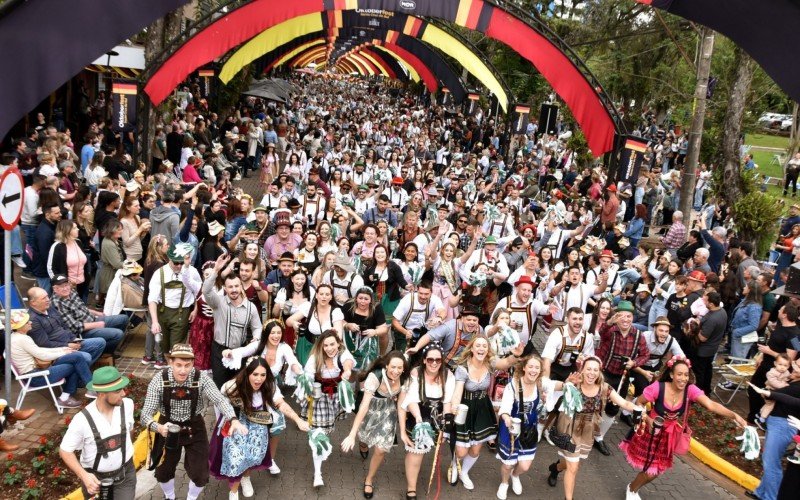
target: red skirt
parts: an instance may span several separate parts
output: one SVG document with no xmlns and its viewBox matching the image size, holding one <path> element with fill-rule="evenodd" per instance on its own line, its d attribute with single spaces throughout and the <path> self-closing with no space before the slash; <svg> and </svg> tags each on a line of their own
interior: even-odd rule
<svg viewBox="0 0 800 500">
<path fill-rule="evenodd" d="M 189 330 L 188 340 L 194 351 L 195 356 L 194 365 L 198 370 L 206 370 L 211 369 L 210 359 L 211 351 L 211 346 L 214 334 L 214 320 L 198 313 Z"/>
<path fill-rule="evenodd" d="M 634 433 L 632 437 L 622 441 L 619 446 L 624 453 L 629 464 L 637 470 L 642 471 L 651 476 L 659 475 L 673 467 L 674 450 L 680 438 L 681 428 L 677 420 L 666 420 L 664 426 L 659 434 L 654 437 L 647 429 L 641 434 Z"/>
</svg>

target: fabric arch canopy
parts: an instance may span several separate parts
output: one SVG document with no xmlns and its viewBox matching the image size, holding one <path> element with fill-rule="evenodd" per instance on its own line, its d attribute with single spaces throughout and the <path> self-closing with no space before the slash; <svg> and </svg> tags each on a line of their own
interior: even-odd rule
<svg viewBox="0 0 800 500">
<path fill-rule="evenodd" d="M 245 66 L 256 60 L 264 54 L 273 51 L 277 48 L 296 39 L 318 31 L 327 31 L 334 36 L 338 33 L 358 33 L 357 37 L 363 38 L 373 33 L 379 36 L 383 30 L 372 26 L 354 27 L 342 26 L 345 21 L 356 19 L 340 11 L 331 11 L 316 17 L 312 14 L 298 17 L 269 28 L 243 45 L 231 55 L 221 68 L 219 75 L 220 80 L 226 83 Z M 451 91 L 456 102 L 462 102 L 466 97 L 466 89 L 457 72 L 433 49 L 412 36 L 399 33 L 394 37 L 403 41 L 398 43 L 424 63 Z M 492 74 L 493 88 L 499 87 L 500 100 L 507 103 L 507 96 L 496 78 Z M 407 22 L 408 16 L 399 16 L 394 25 L 402 28 Z M 457 40 L 440 30 L 440 35 L 447 38 L 457 44 Z M 421 30 L 421 20 L 416 19 L 417 31 Z M 305 31 L 298 26 L 303 24 L 308 25 Z M 484 64 L 485 74 L 491 74 Z M 435 37 L 433 30 L 431 37 Z"/>
<path fill-rule="evenodd" d="M 800 3 L 795 0 L 759 0 L 755 2 L 751 0 L 636 0 L 706 26 L 724 35 L 744 49 L 785 92 L 796 101 L 800 101 L 800 65 L 796 64 L 794 52 L 797 42 L 797 34 L 800 27 Z"/>
<path fill-rule="evenodd" d="M 407 36 L 421 40 L 436 50 L 448 54 L 458 54 L 456 60 L 497 98 L 502 108 L 507 111 L 509 99 L 509 91 L 497 78 L 497 70 L 477 56 L 481 52 L 466 40 L 458 38 L 428 21 L 406 14 L 396 14 L 390 17 L 375 18 L 355 10 L 349 11 L 330 11 L 323 14 L 322 22 L 331 36 L 341 36 L 343 32 L 352 33 L 361 33 L 361 37 L 372 31 L 384 31 L 389 28 Z M 246 57 L 235 57 L 232 62 L 226 62 L 220 76 L 223 82 L 227 83 L 232 76 L 250 62 Z M 252 40 L 233 53 L 245 52 L 253 56 L 253 48 L 250 42 L 256 42 Z M 237 65 L 232 69 L 231 64 Z"/>
<path fill-rule="evenodd" d="M 158 104 L 182 81 L 194 70 L 274 26 L 288 20 L 315 13 L 339 10 L 359 10 L 378 18 L 412 12 L 415 16 L 441 19 L 472 30 L 476 30 L 495 40 L 502 42 L 532 63 L 566 104 L 581 127 L 593 154 L 599 155 L 613 150 L 615 133 L 625 131 L 612 105 L 588 70 L 562 42 L 556 41 L 555 35 L 539 23 L 536 28 L 510 11 L 501 7 L 496 0 L 419 0 L 411 1 L 367 0 L 294 0 L 290 2 L 275 2 L 271 0 L 252 0 L 222 15 L 192 36 L 168 57 L 151 75 L 145 86 L 145 91 L 154 103 Z"/>
</svg>

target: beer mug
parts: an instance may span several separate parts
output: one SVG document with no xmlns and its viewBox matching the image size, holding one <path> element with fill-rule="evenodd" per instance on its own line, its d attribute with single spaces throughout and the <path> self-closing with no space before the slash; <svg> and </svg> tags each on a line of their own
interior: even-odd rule
<svg viewBox="0 0 800 500">
<path fill-rule="evenodd" d="M 165 448 L 169 450 L 175 450 L 179 449 L 179 440 L 180 426 L 171 422 L 166 424 L 168 432 L 165 444 Z"/>
<path fill-rule="evenodd" d="M 464 425 L 466 422 L 468 410 L 468 406 L 464 404 L 459 404 L 457 408 L 457 412 L 454 419 L 454 422 L 459 425 Z"/>
<path fill-rule="evenodd" d="M 317 382 L 313 383 L 313 398 L 317 399 L 322 397 L 322 388 L 321 383 Z"/>
<path fill-rule="evenodd" d="M 521 419 L 519 418 L 512 418 L 511 421 L 511 427 L 509 428 L 509 432 L 513 435 L 518 437 L 521 433 Z"/>
<path fill-rule="evenodd" d="M 653 420 L 652 427 L 652 433 L 654 436 L 659 434 L 661 431 L 663 427 L 664 423 L 664 418 L 660 416 L 656 416 Z"/>
<path fill-rule="evenodd" d="M 105 478 L 100 481 L 100 489 L 98 495 L 95 497 L 99 500 L 113 500 L 113 492 L 114 480 L 110 478 Z"/>
</svg>

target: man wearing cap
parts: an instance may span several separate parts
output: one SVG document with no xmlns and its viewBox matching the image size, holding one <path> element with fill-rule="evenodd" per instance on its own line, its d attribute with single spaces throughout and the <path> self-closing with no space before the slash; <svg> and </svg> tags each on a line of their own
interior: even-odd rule
<svg viewBox="0 0 800 500">
<path fill-rule="evenodd" d="M 637 367 L 643 366 L 649 359 L 649 351 L 644 337 L 640 331 L 633 326 L 633 318 L 634 306 L 628 301 L 620 301 L 615 312 L 600 330 L 600 343 L 595 348 L 596 356 L 603 362 L 603 374 L 607 383 L 624 397 L 627 393 L 629 372 Z M 608 401 L 606 405 L 602 418 L 599 435 L 595 436 L 594 446 L 604 455 L 612 454 L 602 439 L 613 425 L 614 419 L 620 408 Z"/>
<path fill-rule="evenodd" d="M 140 424 L 156 434 L 151 450 L 149 471 L 155 469 L 155 478 L 160 483 L 165 499 L 176 499 L 174 473 L 185 449 L 184 467 L 190 480 L 188 489 L 187 500 L 197 500 L 209 479 L 209 445 L 204 417 L 206 405 L 210 402 L 230 425 L 230 434 L 245 434 L 246 430 L 236 417 L 233 407 L 205 373 L 194 368 L 194 353 L 190 344 L 174 344 L 168 355 L 169 367 L 154 376 L 149 384 L 140 417 Z M 165 448 L 169 429 L 168 424 L 173 424 L 179 429 L 175 447 Z M 158 411 L 159 415 L 158 422 L 153 417 Z"/>
<path fill-rule="evenodd" d="M 606 291 L 610 292 L 613 296 L 618 296 L 621 291 L 621 281 L 618 274 L 618 266 L 613 263 L 615 256 L 611 250 L 603 249 L 599 256 L 599 265 L 588 272 L 585 281 L 588 286 L 595 286 L 600 284 L 601 278 L 607 282 Z M 593 295 L 594 300 L 598 300 L 600 296 L 599 292 Z"/>
<path fill-rule="evenodd" d="M 664 363 L 674 356 L 685 356 L 684 352 L 679 344 L 670 334 L 671 324 L 669 320 L 666 316 L 659 316 L 655 322 L 651 325 L 651 330 L 642 333 L 648 348 L 649 354 L 649 358 L 643 365 L 635 367 L 631 372 L 633 374 L 635 390 L 635 397 L 641 395 L 645 387 L 654 381 L 656 373 L 660 370 Z"/>
<path fill-rule="evenodd" d="M 557 306 L 553 304 L 548 305 L 541 301 L 533 298 L 533 291 L 536 285 L 528 275 L 522 275 L 514 284 L 514 293 L 498 301 L 493 313 L 502 308 L 509 310 L 510 314 L 510 327 L 516 330 L 525 349 L 523 356 L 535 352 L 532 337 L 535 332 L 538 316 L 542 315 L 553 314 L 557 313 Z"/>
<path fill-rule="evenodd" d="M 295 265 L 295 261 L 294 254 L 290 252 L 284 252 L 277 261 L 277 268 L 269 272 L 265 278 L 266 290 L 270 293 L 274 295 L 282 288 L 287 288 L 291 285 L 290 277 Z"/>
<path fill-rule="evenodd" d="M 368 197 L 369 191 L 369 186 L 362 184 L 357 187 L 357 196 L 354 201 L 354 210 L 359 216 L 363 218 L 366 212 L 376 206 L 374 197 Z"/>
<path fill-rule="evenodd" d="M 168 263 L 155 271 L 148 286 L 148 306 L 152 321 L 151 330 L 161 344 L 162 352 L 168 352 L 172 346 L 185 341 L 187 337 L 189 315 L 201 290 L 202 280 L 196 268 L 191 265 L 192 245 L 185 244 L 171 245 L 167 253 Z"/>
<path fill-rule="evenodd" d="M 106 316 L 100 311 L 90 309 L 85 302 L 81 300 L 77 293 L 72 287 L 67 276 L 63 275 L 55 275 L 52 280 L 53 292 L 53 305 L 57 308 L 66 327 L 75 335 L 84 338 L 103 338 L 106 343 L 104 353 L 113 355 L 117 346 L 122 339 L 128 323 L 128 316 L 123 314 Z"/>
<path fill-rule="evenodd" d="M 549 335 L 542 353 L 542 376 L 561 381 L 565 381 L 570 374 L 576 371 L 585 358 L 594 355 L 594 335 L 588 335 L 583 327 L 584 323 L 584 311 L 577 307 L 570 307 L 566 312 L 565 316 L 566 324 L 553 330 Z"/>
<path fill-rule="evenodd" d="M 86 390 L 96 391 L 97 398 L 73 417 L 60 445 L 59 455 L 70 470 L 80 478 L 83 495 L 87 498 L 100 492 L 101 481 L 109 479 L 113 481 L 112 491 L 114 500 L 131 500 L 135 498 L 136 482 L 136 472 L 133 462 L 133 445 L 131 434 L 134 424 L 134 402 L 125 396 L 125 388 L 129 383 L 129 379 L 121 375 L 115 367 L 109 366 L 96 369 Z M 75 456 L 77 451 L 81 452 L 80 460 Z"/>
<path fill-rule="evenodd" d="M 409 197 L 408 193 L 402 188 L 405 181 L 403 177 L 394 177 L 391 182 L 391 186 L 387 188 L 381 193 L 389 198 L 391 209 L 396 212 L 402 209 L 408 203 Z"/>
<path fill-rule="evenodd" d="M 276 233 L 265 240 L 264 249 L 271 265 L 275 265 L 279 257 L 288 252 L 294 252 L 300 245 L 303 238 L 299 235 L 291 232 L 291 221 L 289 215 L 284 212 L 277 214 L 274 223 L 276 227 Z"/>
<path fill-rule="evenodd" d="M 414 346 L 421 336 L 431 328 L 441 325 L 446 316 L 446 310 L 442 301 L 439 297 L 432 295 L 432 283 L 428 280 L 422 280 L 416 289 L 401 299 L 393 314 L 392 321 L 392 328 L 394 332 L 395 349 L 403 351 L 407 346 Z"/>
<path fill-rule="evenodd" d="M 43 348 L 68 347 L 76 351 L 80 351 L 89 366 L 93 365 L 102 354 L 105 348 L 105 340 L 101 338 L 80 339 L 68 329 L 61 315 L 46 293 L 42 288 L 32 287 L 28 292 L 28 300 L 30 319 L 32 325 L 29 335 L 36 345 Z"/>
<path fill-rule="evenodd" d="M 350 299 L 354 297 L 359 289 L 364 288 L 364 282 L 362 277 L 355 273 L 355 269 L 346 255 L 337 255 L 333 264 L 333 269 L 322 277 L 322 283 L 330 285 L 333 289 L 334 300 L 341 308 Z"/>
<path fill-rule="evenodd" d="M 203 296 L 207 304 L 213 310 L 214 324 L 213 341 L 211 347 L 211 365 L 214 383 L 219 387 L 237 374 L 238 370 L 233 370 L 226 367 L 222 364 L 223 351 L 242 347 L 251 337 L 255 343 L 261 340 L 261 313 L 245 295 L 239 277 L 232 273 L 226 276 L 223 285 L 226 296 L 222 297 L 215 291 L 215 283 L 218 275 L 227 265 L 230 260 L 230 255 L 222 255 L 216 261 L 213 270 L 204 281 L 202 287 Z"/>
<path fill-rule="evenodd" d="M 692 305 L 698 300 L 702 298 L 703 293 L 703 289 L 706 283 L 706 279 L 705 274 L 698 270 L 689 273 L 684 291 L 685 296 L 679 297 L 677 292 L 672 294 L 667 300 L 665 306 L 667 313 L 667 317 L 672 326 L 671 327 L 670 334 L 680 343 L 684 337 L 682 328 L 683 322 L 693 316 Z"/>
<path fill-rule="evenodd" d="M 243 226 L 239 230 L 227 243 L 228 249 L 233 253 L 238 254 L 244 247 L 248 243 L 252 241 L 256 242 L 262 248 L 270 232 L 269 221 L 266 208 L 259 205 L 253 209 L 254 220 L 248 222 Z M 209 234 L 213 236 L 211 230 L 211 226 L 216 220 L 209 224 Z"/>
<path fill-rule="evenodd" d="M 447 207 L 439 207 L 444 209 L 443 210 L 433 216 L 429 216 L 424 230 L 417 235 L 412 241 L 418 247 L 418 261 L 424 264 L 428 247 L 433 240 L 441 233 L 443 236 L 450 225 L 445 219 Z M 435 254 L 438 249 L 433 249 Z"/>
<path fill-rule="evenodd" d="M 494 236 L 490 235 L 484 239 L 483 248 L 478 251 L 474 251 L 464 266 L 462 266 L 460 272 L 463 281 L 469 281 L 469 276 L 473 269 L 480 264 L 485 264 L 489 269 L 487 277 L 492 279 L 497 287 L 508 278 L 510 273 L 505 257 L 497 250 L 498 241 Z"/>
</svg>

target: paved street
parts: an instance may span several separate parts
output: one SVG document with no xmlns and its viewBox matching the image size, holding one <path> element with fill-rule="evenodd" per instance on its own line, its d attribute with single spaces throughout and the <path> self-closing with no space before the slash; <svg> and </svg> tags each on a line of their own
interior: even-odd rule
<svg viewBox="0 0 800 500">
<path fill-rule="evenodd" d="M 284 499 L 311 498 L 361 498 L 362 485 L 368 466 L 368 460 L 362 460 L 358 453 L 343 454 L 337 447 L 346 435 L 353 420 L 351 417 L 339 423 L 332 437 L 335 450 L 323 466 L 325 486 L 316 491 L 312 486 L 311 457 L 306 438 L 292 424 L 281 438 L 277 461 L 283 473 L 273 478 L 265 470 L 252 476 L 257 498 Z M 581 469 L 575 497 L 579 499 L 624 499 L 626 485 L 635 475 L 620 451 L 615 450 L 611 457 L 605 457 L 594 450 Z M 674 499 L 678 500 L 738 498 L 712 482 L 684 462 L 678 460 L 673 470 L 644 489 L 641 494 L 643 499 Z M 460 484 L 454 487 L 443 482 L 440 498 L 447 499 L 466 498 L 494 498 L 499 481 L 499 461 L 485 449 L 470 475 L 475 485 L 475 491 L 469 492 Z M 530 472 L 523 479 L 523 497 L 538 499 L 563 499 L 563 488 L 561 479 L 555 489 L 546 484 L 547 466 L 555 460 L 556 449 L 543 442 Z M 401 499 L 405 495 L 404 452 L 398 447 L 388 455 L 375 484 L 375 499 Z M 227 484 L 213 479 L 200 498 L 228 500 Z M 423 466 L 418 487 L 419 496 L 423 499 L 431 462 L 429 458 Z M 610 443 L 617 443 L 623 438 L 623 424 L 619 425 L 609 433 Z M 188 481 L 183 474 L 179 474 L 177 484 L 180 499 L 186 494 Z M 139 498 L 158 500 L 163 498 L 159 487 L 151 482 L 155 487 L 152 493 Z M 140 485 L 144 486 L 143 475 L 151 472 L 139 472 Z M 509 489 L 509 498 L 517 497 Z"/>
</svg>

